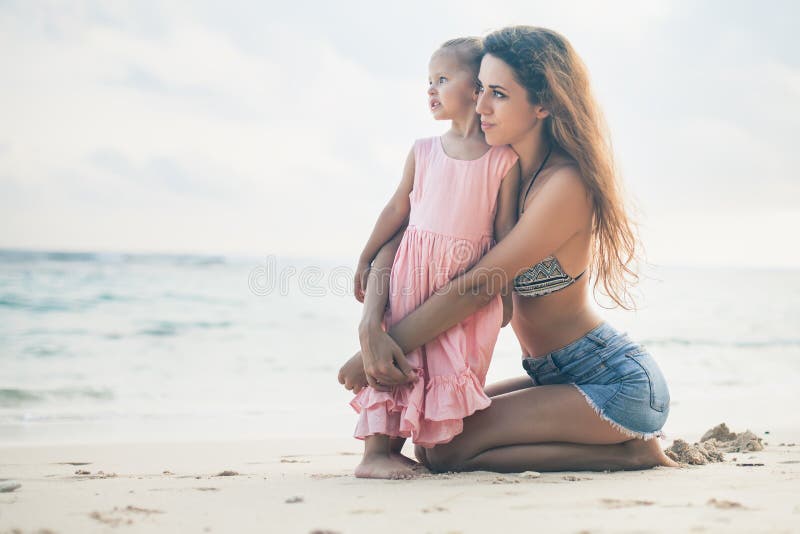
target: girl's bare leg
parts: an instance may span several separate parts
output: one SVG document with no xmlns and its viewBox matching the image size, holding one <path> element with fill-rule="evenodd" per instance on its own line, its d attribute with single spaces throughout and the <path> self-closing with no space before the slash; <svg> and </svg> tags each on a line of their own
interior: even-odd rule
<svg viewBox="0 0 800 534">
<path fill-rule="evenodd" d="M 658 465 L 669 466 L 677 465 L 665 456 L 656 440 L 632 439 L 614 428 L 591 408 L 580 393 L 571 385 L 532 386 L 530 380 L 512 379 L 489 386 L 486 390 L 498 393 L 492 397 L 492 405 L 464 419 L 464 431 L 451 442 L 429 449 L 415 448 L 419 460 L 435 471 L 482 469 L 501 472 L 573 470 L 641 469 Z"/>
<path fill-rule="evenodd" d="M 390 452 L 400 454 L 407 438 L 397 437 L 393 437 L 389 439 L 390 447 Z"/>
<path fill-rule="evenodd" d="M 394 457 L 413 469 L 418 470 L 422 467 L 417 461 L 402 454 L 402 449 L 406 441 L 406 438 L 398 437 L 390 438 L 390 455 Z"/>
<path fill-rule="evenodd" d="M 408 464 L 391 452 L 389 436 L 378 434 L 365 437 L 365 451 L 361 462 L 355 469 L 355 476 L 359 478 L 370 478 L 395 479 L 410 478 L 416 474 Z"/>
</svg>

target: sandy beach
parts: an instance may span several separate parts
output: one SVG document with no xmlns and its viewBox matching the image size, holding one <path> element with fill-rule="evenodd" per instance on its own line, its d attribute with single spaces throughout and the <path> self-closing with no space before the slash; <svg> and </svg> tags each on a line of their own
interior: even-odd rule
<svg viewBox="0 0 800 534">
<path fill-rule="evenodd" d="M 0 223 L 0 534 L 187 533 L 394 534 L 800 533 L 800 207 L 800 152 L 793 141 L 800 130 L 800 2 L 615 1 L 204 2 L 0 0 Z M 395 337 L 429 381 L 412 403 L 426 427 L 452 406 L 485 406 L 433 388 L 438 381 L 454 392 L 471 372 L 485 389 L 512 378 L 519 387 L 578 381 L 600 414 L 635 433 L 664 432 L 658 445 L 682 466 L 615 472 L 431 473 L 420 467 L 409 480 L 355 478 L 364 448 L 353 393 L 337 381 L 340 368 L 362 347 L 384 359 L 363 330 L 359 285 L 375 287 L 374 257 L 400 231 L 409 233 L 394 258 L 386 326 L 420 307 Z M 610 440 L 557 393 L 520 391 L 467 430 L 506 448 L 544 439 Z M 475 304 L 502 286 L 515 292 L 515 320 L 496 332 Z M 528 372 L 533 355 L 552 365 L 552 376 Z M 634 447 L 619 446 L 625 458 L 616 465 L 642 463 Z M 605 325 L 627 335 L 637 348 L 612 335 Z M 402 453 L 414 458 L 410 438 Z"/>
<path fill-rule="evenodd" d="M 20 488 L 0 494 L 0 533 L 169 532 L 331 532 L 344 533 L 369 532 L 551 532 L 796 532 L 800 521 L 800 447 L 789 441 L 790 436 L 765 436 L 767 444 L 762 452 L 725 454 L 725 462 L 677 469 L 659 468 L 643 471 L 502 474 L 483 472 L 426 475 L 413 480 L 362 480 L 351 474 L 360 457 L 360 442 L 350 439 L 292 440 L 43 446 L 0 448 L 0 478 L 16 481 Z"/>
</svg>

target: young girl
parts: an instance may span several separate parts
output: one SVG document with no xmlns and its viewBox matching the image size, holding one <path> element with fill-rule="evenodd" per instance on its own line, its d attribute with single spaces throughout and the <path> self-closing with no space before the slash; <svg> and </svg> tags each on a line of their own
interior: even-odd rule
<svg viewBox="0 0 800 534">
<path fill-rule="evenodd" d="M 432 56 L 429 65 L 429 109 L 436 120 L 451 120 L 451 127 L 443 136 L 417 140 L 408 155 L 401 183 L 378 220 L 360 258 L 355 278 L 356 298 L 363 301 L 370 266 L 378 251 L 407 224 L 391 268 L 389 303 L 384 319 L 385 329 L 404 317 L 450 280 L 470 269 L 494 244 L 505 236 L 515 224 L 519 179 L 518 157 L 508 146 L 492 147 L 486 144 L 475 109 L 478 93 L 477 77 L 482 55 L 481 39 L 469 37 L 447 41 Z M 397 478 L 411 476 L 413 461 L 399 454 L 405 437 L 425 447 L 448 442 L 463 430 L 463 418 L 490 405 L 490 399 L 482 390 L 499 329 L 511 319 L 511 294 L 500 297 L 406 357 L 418 378 L 417 382 L 379 391 L 372 387 L 363 388 L 349 404 L 360 414 L 354 436 L 365 441 L 365 456 L 355 472 L 356 477 Z"/>
</svg>

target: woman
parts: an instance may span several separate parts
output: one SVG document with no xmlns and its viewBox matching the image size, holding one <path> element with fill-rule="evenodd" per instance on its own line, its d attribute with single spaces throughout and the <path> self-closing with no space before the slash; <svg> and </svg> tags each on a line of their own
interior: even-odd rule
<svg viewBox="0 0 800 534">
<path fill-rule="evenodd" d="M 340 369 L 339 381 L 357 391 L 366 384 L 383 389 L 414 379 L 404 355 L 461 321 L 507 288 L 514 287 L 513 329 L 519 340 L 527 376 L 503 381 L 485 388 L 493 403 L 464 420 L 464 430 L 450 442 L 428 449 L 415 447 L 416 458 L 433 470 L 488 470 L 502 472 L 562 470 L 615 470 L 677 465 L 665 456 L 657 440 L 670 408 L 667 385 L 654 359 L 641 347 L 603 321 L 590 306 L 589 277 L 619 306 L 629 308 L 628 285 L 637 278 L 631 266 L 636 256 L 636 238 L 624 209 L 610 147 L 600 112 L 591 94 L 586 69 L 566 39 L 551 30 L 517 25 L 488 34 L 479 79 L 482 86 L 477 108 L 489 145 L 509 144 L 520 157 L 522 182 L 520 188 L 519 221 L 510 234 L 469 271 L 453 280 L 386 333 L 381 327 L 389 277 L 373 277 L 367 288 L 363 320 L 359 328 L 362 350 Z M 374 261 L 375 275 L 390 267 L 395 237 Z M 402 447 L 402 440 L 395 440 L 395 451 Z"/>
</svg>

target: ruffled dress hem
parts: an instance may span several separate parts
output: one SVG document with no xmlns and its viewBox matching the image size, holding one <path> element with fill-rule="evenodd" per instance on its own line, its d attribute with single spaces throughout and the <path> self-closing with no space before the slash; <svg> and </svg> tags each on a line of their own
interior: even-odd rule
<svg viewBox="0 0 800 534">
<path fill-rule="evenodd" d="M 395 437 L 411 438 L 413 442 L 427 448 L 450 442 L 457 435 L 463 431 L 463 419 L 476 411 L 487 408 L 492 400 L 485 394 L 481 382 L 469 367 L 457 375 L 432 376 L 428 380 L 424 375 L 424 369 L 418 368 L 419 379 L 415 384 L 398 386 L 387 392 L 381 392 L 369 387 L 363 389 L 349 403 L 359 415 L 354 437 L 362 440 L 371 435 L 380 434 Z"/>
</svg>

